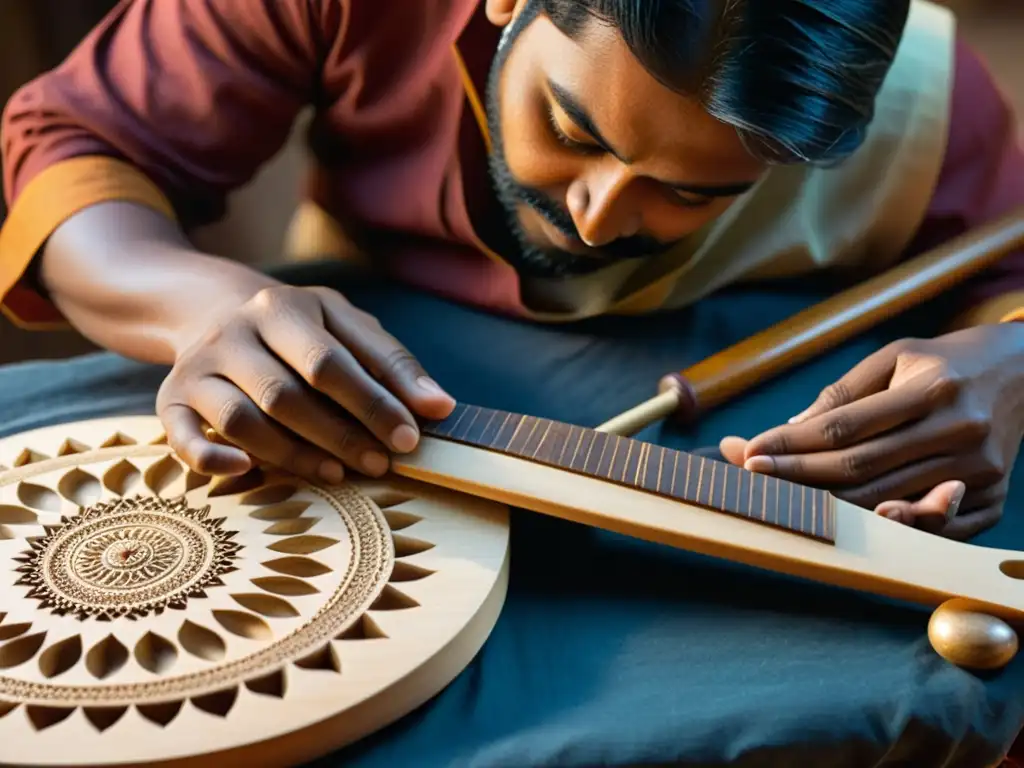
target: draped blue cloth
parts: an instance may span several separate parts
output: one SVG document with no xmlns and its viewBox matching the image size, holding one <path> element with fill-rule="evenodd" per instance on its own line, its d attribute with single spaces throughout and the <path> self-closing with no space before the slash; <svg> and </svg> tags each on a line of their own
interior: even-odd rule
<svg viewBox="0 0 1024 768">
<path fill-rule="evenodd" d="M 1024 723 L 1024 664 L 1017 660 L 1001 673 L 982 676 L 957 669 L 933 654 L 926 636 L 928 610 L 791 579 L 516 510 L 512 518 L 512 574 L 504 610 L 485 647 L 454 682 L 426 705 L 370 738 L 317 762 L 317 766 L 443 766 L 504 767 L 680 764 L 706 766 L 950 766 L 974 768 L 996 764 Z M 651 396 L 661 374 L 684 368 L 824 298 L 830 288 L 805 282 L 729 290 L 684 311 L 643 318 L 607 318 L 564 326 L 542 326 L 492 316 L 399 287 L 348 275 L 336 265 L 309 265 L 282 273 L 290 282 L 333 285 L 383 322 L 454 396 L 465 402 L 592 426 Z M 26 363 L 0 368 L 0 435 L 86 418 L 151 412 L 164 370 L 99 353 L 68 361 Z M 944 327 L 948 302 L 938 301 L 900 317 L 738 398 L 685 430 L 658 423 L 638 437 L 686 451 L 713 445 L 725 434 L 750 436 L 782 422 L 808 405 L 819 390 L 886 342 L 902 337 L 936 335 Z M 1023 484 L 1014 484 L 1003 521 L 975 541 L 985 545 L 1024 549 Z"/>
</svg>

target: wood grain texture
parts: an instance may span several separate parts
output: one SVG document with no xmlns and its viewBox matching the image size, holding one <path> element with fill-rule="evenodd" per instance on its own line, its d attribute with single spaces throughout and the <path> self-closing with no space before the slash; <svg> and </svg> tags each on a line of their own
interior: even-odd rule
<svg viewBox="0 0 1024 768">
<path fill-rule="evenodd" d="M 951 598 L 962 598 L 960 604 L 1015 624 L 1024 621 L 1024 553 L 957 542 L 913 529 L 838 499 L 835 504 L 834 543 L 827 542 L 742 518 L 595 477 L 582 475 L 499 451 L 483 449 L 444 438 L 425 436 L 416 452 L 394 458 L 394 473 L 512 506 L 654 542 L 826 584 L 935 607 Z"/>
<path fill-rule="evenodd" d="M 599 430 L 622 435 L 636 434 L 651 423 L 670 416 L 683 422 L 692 422 L 704 412 L 715 407 L 899 313 L 942 294 L 998 261 L 1010 251 L 1024 245 L 1024 207 L 936 248 L 851 287 L 684 370 L 666 375 L 658 384 L 658 395 L 601 424 Z"/>
</svg>

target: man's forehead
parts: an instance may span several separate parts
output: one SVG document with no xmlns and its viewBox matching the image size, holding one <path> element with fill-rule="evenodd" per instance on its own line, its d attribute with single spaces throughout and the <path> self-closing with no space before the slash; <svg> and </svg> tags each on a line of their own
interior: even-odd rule
<svg viewBox="0 0 1024 768">
<path fill-rule="evenodd" d="M 717 176 L 730 171 L 738 178 L 745 178 L 761 168 L 746 151 L 735 129 L 712 117 L 695 98 L 675 92 L 659 81 L 636 59 L 616 28 L 599 20 L 588 23 L 577 37 L 570 39 L 548 20 L 542 17 L 537 20 L 535 52 L 540 58 L 541 77 L 581 107 L 620 156 L 642 161 L 645 155 L 677 167 L 663 167 L 660 174 L 671 178 L 683 173 Z M 687 169 L 680 168 L 671 159 L 684 158 Z M 712 165 L 720 169 L 718 173 L 712 173 Z M 721 169 L 723 163 L 733 167 Z"/>
</svg>

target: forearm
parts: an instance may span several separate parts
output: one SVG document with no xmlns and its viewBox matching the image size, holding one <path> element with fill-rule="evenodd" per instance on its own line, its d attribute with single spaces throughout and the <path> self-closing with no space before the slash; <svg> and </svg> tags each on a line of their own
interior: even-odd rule
<svg viewBox="0 0 1024 768">
<path fill-rule="evenodd" d="M 198 252 L 173 221 L 149 209 L 128 203 L 112 202 L 89 207 L 70 218 L 53 233 L 39 257 L 38 278 L 51 301 L 80 333 L 104 348 L 141 361 L 170 365 L 179 351 L 221 315 L 239 306 L 262 289 L 278 282 L 244 265 Z"/>
<path fill-rule="evenodd" d="M 148 232 L 136 222 L 129 233 L 99 219 L 93 207 L 114 201 L 133 202 L 178 220 L 187 229 L 221 219 L 231 192 L 244 186 L 285 143 L 297 114 L 319 90 L 321 59 L 319 41 L 336 39 L 346 0 L 283 3 L 272 0 L 177 0 L 139 0 L 118 5 L 60 66 L 24 85 L 7 103 L 3 115 L 0 157 L 9 212 L 0 232 L 0 313 L 27 327 L 42 327 L 66 319 L 106 346 L 148 359 L 169 357 L 164 320 L 173 319 L 165 291 L 175 290 L 177 302 L 231 301 L 231 286 L 248 283 L 253 276 L 241 267 L 198 256 L 177 231 Z M 46 269 L 44 282 L 67 315 L 39 297 L 24 275 L 28 264 Z M 121 333 L 111 322 L 130 322 L 131 332 Z"/>
</svg>

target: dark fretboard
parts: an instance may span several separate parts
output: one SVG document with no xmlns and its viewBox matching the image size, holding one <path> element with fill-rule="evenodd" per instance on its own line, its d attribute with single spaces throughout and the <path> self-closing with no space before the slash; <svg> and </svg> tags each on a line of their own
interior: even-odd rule
<svg viewBox="0 0 1024 768">
<path fill-rule="evenodd" d="M 422 425 L 424 434 L 493 450 L 723 512 L 834 543 L 834 499 L 829 493 L 739 468 L 733 465 L 639 441 L 564 423 L 460 403 L 447 419 Z"/>
</svg>

